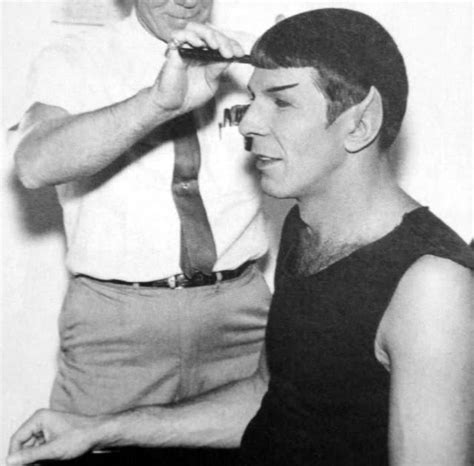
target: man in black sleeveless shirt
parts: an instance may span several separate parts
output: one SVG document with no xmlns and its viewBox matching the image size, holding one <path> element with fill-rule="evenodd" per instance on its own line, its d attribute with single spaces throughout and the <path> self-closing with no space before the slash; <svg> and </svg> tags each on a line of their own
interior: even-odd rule
<svg viewBox="0 0 474 466">
<path fill-rule="evenodd" d="M 16 448 L 21 444 L 32 445 L 42 434 L 46 442 L 38 448 L 22 450 L 22 460 L 74 456 L 90 449 L 133 444 L 143 446 L 182 445 L 184 439 L 195 438 L 192 445 L 235 446 L 242 440 L 242 465 L 470 465 L 473 394 L 473 348 L 472 273 L 474 257 L 467 245 L 448 227 L 398 186 L 389 166 L 387 153 L 398 133 L 405 112 L 408 87 L 404 61 L 394 41 L 381 25 L 364 14 L 349 10 L 332 8 L 305 12 L 282 21 L 266 32 L 253 47 L 251 59 L 256 68 L 250 82 L 251 104 L 241 123 L 241 132 L 251 143 L 264 190 L 273 197 L 297 199 L 297 206 L 290 211 L 284 225 L 265 346 L 258 372 L 252 377 L 175 408 L 150 407 L 105 418 L 79 418 L 62 413 L 40 412 L 21 428 L 14 440 Z M 198 410 L 203 414 L 198 436 L 189 435 L 194 426 L 186 421 Z M 27 456 L 33 450 L 41 454 Z"/>
</svg>

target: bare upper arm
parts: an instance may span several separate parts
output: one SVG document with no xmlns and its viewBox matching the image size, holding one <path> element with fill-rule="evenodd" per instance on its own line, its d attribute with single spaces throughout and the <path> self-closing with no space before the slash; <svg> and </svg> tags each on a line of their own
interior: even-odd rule
<svg viewBox="0 0 474 466">
<path fill-rule="evenodd" d="M 392 463 L 396 465 L 420 464 L 441 465 L 467 465 L 472 423 L 472 407 L 474 403 L 473 370 L 474 361 L 473 342 L 474 333 L 473 302 L 473 275 L 470 270 L 449 260 L 425 255 L 411 267 L 402 278 L 380 325 L 378 339 L 381 348 L 388 357 L 391 373 L 390 424 L 389 428 Z"/>
</svg>

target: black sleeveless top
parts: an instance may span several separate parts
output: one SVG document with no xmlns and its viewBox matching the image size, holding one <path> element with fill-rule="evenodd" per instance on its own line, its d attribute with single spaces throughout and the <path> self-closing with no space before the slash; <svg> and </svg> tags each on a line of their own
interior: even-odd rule
<svg viewBox="0 0 474 466">
<path fill-rule="evenodd" d="M 374 344 L 377 328 L 402 275 L 421 256 L 428 254 L 449 259 L 469 268 L 474 268 L 474 254 L 463 240 L 424 206 L 405 214 L 400 225 L 379 240 L 362 247 L 316 274 L 305 276 L 293 274 L 300 229 L 305 228 L 296 205 L 285 219 L 275 278 L 275 292 L 270 311 L 266 337 L 267 357 L 271 377 L 269 387 L 260 409 L 245 431 L 241 446 L 242 464 L 249 465 L 388 465 L 388 411 L 390 376 L 374 356 Z"/>
</svg>

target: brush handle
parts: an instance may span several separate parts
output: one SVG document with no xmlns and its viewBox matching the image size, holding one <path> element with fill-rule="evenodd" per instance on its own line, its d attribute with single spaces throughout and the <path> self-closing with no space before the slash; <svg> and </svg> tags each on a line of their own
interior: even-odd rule
<svg viewBox="0 0 474 466">
<path fill-rule="evenodd" d="M 205 62 L 234 62 L 250 64 L 251 63 L 249 55 L 245 55 L 241 57 L 237 57 L 227 58 L 223 57 L 218 51 L 206 48 L 199 48 L 179 47 L 178 51 L 181 57 L 185 59 L 190 59 L 197 60 Z"/>
</svg>

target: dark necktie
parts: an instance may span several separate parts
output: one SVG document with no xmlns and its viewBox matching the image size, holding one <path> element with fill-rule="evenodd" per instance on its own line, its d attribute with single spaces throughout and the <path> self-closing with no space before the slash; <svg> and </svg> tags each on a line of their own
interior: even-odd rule
<svg viewBox="0 0 474 466">
<path fill-rule="evenodd" d="M 173 121 L 173 129 L 175 159 L 172 186 L 173 198 L 181 221 L 181 250 L 180 265 L 183 272 L 187 277 L 192 277 L 197 271 L 206 274 L 210 274 L 216 261 L 216 248 L 207 214 L 199 190 L 198 177 L 200 165 L 200 149 L 195 124 L 192 113 L 188 113 Z"/>
</svg>

